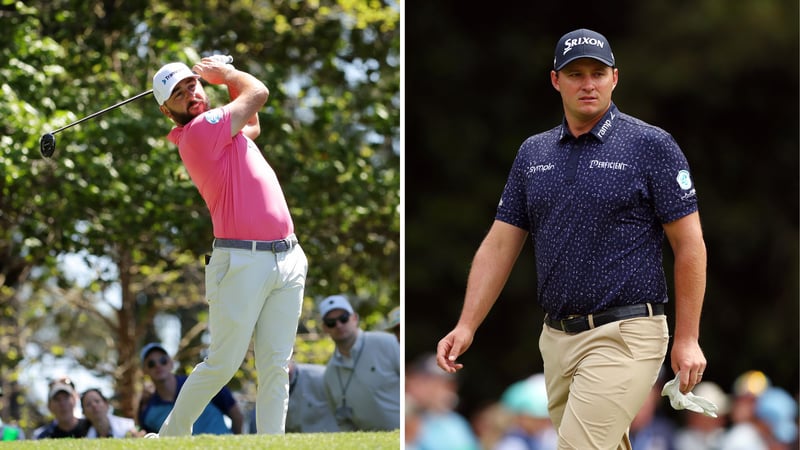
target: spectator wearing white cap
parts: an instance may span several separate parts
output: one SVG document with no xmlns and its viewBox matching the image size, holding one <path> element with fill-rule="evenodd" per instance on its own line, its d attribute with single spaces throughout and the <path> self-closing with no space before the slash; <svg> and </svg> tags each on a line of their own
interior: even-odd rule
<svg viewBox="0 0 800 450">
<path fill-rule="evenodd" d="M 324 330 L 330 335 L 336 346 L 334 353 L 327 364 L 324 379 L 327 398 L 341 431 L 371 431 L 400 429 L 400 353 L 399 342 L 394 335 L 381 331 L 364 331 L 359 328 L 359 317 L 343 294 L 326 297 L 318 306 Z"/>
<path fill-rule="evenodd" d="M 50 383 L 48 397 L 48 408 L 54 417 L 52 422 L 35 432 L 35 439 L 56 438 L 81 438 L 86 437 L 90 424 L 86 419 L 76 417 L 74 413 L 78 400 L 78 396 L 74 384 L 69 378 L 62 377 Z"/>
</svg>

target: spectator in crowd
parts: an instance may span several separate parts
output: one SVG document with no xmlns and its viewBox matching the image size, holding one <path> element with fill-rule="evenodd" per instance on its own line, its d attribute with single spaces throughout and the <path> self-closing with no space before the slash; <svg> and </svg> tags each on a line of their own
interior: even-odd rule
<svg viewBox="0 0 800 450">
<path fill-rule="evenodd" d="M 733 387 L 733 402 L 730 413 L 730 419 L 733 425 L 740 423 L 748 423 L 753 420 L 754 415 L 756 400 L 761 393 L 771 386 L 771 381 L 762 371 L 756 370 L 749 370 L 738 376 L 734 382 Z"/>
<path fill-rule="evenodd" d="M 558 442 L 558 437 L 550 419 L 547 407 L 548 401 L 544 374 L 540 373 L 520 381 L 515 382 L 504 391 L 500 401 L 501 405 L 513 415 L 514 421 L 499 442 L 494 446 L 493 450 L 521 450 L 525 449 L 538 450 L 556 450 Z"/>
<path fill-rule="evenodd" d="M 113 415 L 109 402 L 99 389 L 93 388 L 84 392 L 81 396 L 81 404 L 84 415 L 91 425 L 87 433 L 87 438 L 102 438 L 109 437 L 113 438 L 136 437 L 140 437 L 144 435 L 137 430 L 133 419 Z"/>
<path fill-rule="evenodd" d="M 335 344 L 335 350 L 326 367 L 324 378 L 327 398 L 341 431 L 371 431 L 400 429 L 400 349 L 398 340 L 394 335 L 381 331 L 362 331 L 359 327 L 359 318 L 346 298 L 340 294 L 325 298 L 318 306 L 323 323 L 323 330 L 330 335 Z"/>
<path fill-rule="evenodd" d="M 319 364 L 297 363 L 292 360 L 289 364 L 289 374 L 290 392 L 285 427 L 286 433 L 308 433 L 331 432 L 339 431 L 333 412 L 329 407 L 325 391 L 324 380 L 325 366 Z M 256 433 L 255 408 L 251 412 L 250 428 L 249 433 Z"/>
<path fill-rule="evenodd" d="M 405 395 L 404 419 L 404 441 L 403 450 L 419 450 L 417 442 L 422 421 L 422 409 L 417 403 L 412 396 L 407 393 Z"/>
<path fill-rule="evenodd" d="M 174 362 L 164 347 L 157 343 L 149 343 L 141 350 L 140 355 L 145 372 L 151 380 L 154 386 L 154 392 L 148 392 L 144 394 L 140 402 L 138 417 L 140 427 L 146 432 L 153 433 L 158 433 L 161 426 L 173 408 L 177 397 L 188 376 L 173 374 Z M 192 434 L 238 434 L 242 433 L 243 414 L 231 392 L 227 387 L 223 387 L 213 398 L 193 425 Z M 225 414 L 230 418 L 232 426 L 228 427 L 224 418 Z"/>
<path fill-rule="evenodd" d="M 693 393 L 707 399 L 716 405 L 718 409 L 716 418 L 686 410 L 682 411 L 685 419 L 685 425 L 678 429 L 675 436 L 675 450 L 715 450 L 720 448 L 721 442 L 726 430 L 730 408 L 730 401 L 727 394 L 715 383 L 711 381 L 703 381 L 695 387 Z"/>
<path fill-rule="evenodd" d="M 24 431 L 19 427 L 8 424 L 3 423 L 2 419 L 0 419 L 0 441 L 7 441 L 24 440 L 25 436 Z"/>
<path fill-rule="evenodd" d="M 477 438 L 481 449 L 494 449 L 495 445 L 502 439 L 514 420 L 513 415 L 498 401 L 491 401 L 479 406 L 472 414 L 469 419 L 471 427 Z"/>
<path fill-rule="evenodd" d="M 298 363 L 291 361 L 289 367 L 290 394 L 286 422 L 286 432 L 332 432 L 339 431 L 333 412 L 328 406 L 324 383 L 325 365 Z"/>
<path fill-rule="evenodd" d="M 86 437 L 89 427 L 89 422 L 84 418 L 79 418 L 74 415 L 75 408 L 77 404 L 78 398 L 74 383 L 68 377 L 62 377 L 50 383 L 48 397 L 48 408 L 54 417 L 53 421 L 47 425 L 39 429 L 34 433 L 35 439 L 56 438 L 81 438 Z"/>
<path fill-rule="evenodd" d="M 787 391 L 778 387 L 769 387 L 759 394 L 755 402 L 754 417 L 748 422 L 741 422 L 734 425 L 722 440 L 721 450 L 790 450 L 792 444 L 796 444 L 798 433 L 797 419 L 798 409 L 798 403 Z"/>
<path fill-rule="evenodd" d="M 9 424 L 5 424 L 0 418 L 0 441 L 7 441 L 24 440 L 25 436 L 24 431 L 20 428 L 16 426 Z M 0 389 L 0 398 L 4 397 L 3 396 L 3 391 L 1 386 Z"/>
<path fill-rule="evenodd" d="M 395 307 L 387 314 L 387 318 L 385 323 L 383 327 L 383 330 L 394 334 L 397 338 L 399 343 L 400 339 L 400 307 Z"/>
<path fill-rule="evenodd" d="M 437 366 L 435 354 L 429 353 L 420 356 L 407 366 L 406 373 L 406 393 L 419 410 L 419 427 L 416 434 L 415 448 L 419 450 L 470 450 L 479 448 L 479 444 L 472 430 L 468 421 L 454 410 L 459 401 L 457 380 L 455 374 L 449 374 Z"/>
</svg>

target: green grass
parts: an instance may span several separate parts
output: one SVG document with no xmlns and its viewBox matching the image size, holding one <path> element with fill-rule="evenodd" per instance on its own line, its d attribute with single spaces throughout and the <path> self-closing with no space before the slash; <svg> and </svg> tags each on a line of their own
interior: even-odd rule
<svg viewBox="0 0 800 450">
<path fill-rule="evenodd" d="M 387 432 L 314 433 L 304 434 L 288 434 L 284 436 L 254 435 L 221 436 L 205 435 L 189 437 L 150 439 L 139 438 L 117 439 L 49 439 L 33 441 L 22 441 L 14 442 L 13 448 L 18 449 L 54 450 L 73 449 L 117 449 L 121 450 L 134 449 L 174 450 L 191 449 L 264 449 L 277 450 L 362 449 L 366 450 L 383 449 L 400 449 L 400 431 Z"/>
</svg>

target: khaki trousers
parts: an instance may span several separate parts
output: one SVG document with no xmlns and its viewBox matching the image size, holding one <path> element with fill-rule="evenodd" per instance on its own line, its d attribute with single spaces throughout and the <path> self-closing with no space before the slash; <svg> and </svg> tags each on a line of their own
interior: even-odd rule
<svg viewBox="0 0 800 450">
<path fill-rule="evenodd" d="M 543 325 L 539 343 L 544 365 L 550 417 L 558 433 L 558 450 L 621 449 L 631 450 L 628 430 L 633 418 L 641 407 L 655 382 L 665 357 L 669 340 L 666 316 L 660 315 L 613 322 L 581 333 L 569 334 Z"/>
</svg>

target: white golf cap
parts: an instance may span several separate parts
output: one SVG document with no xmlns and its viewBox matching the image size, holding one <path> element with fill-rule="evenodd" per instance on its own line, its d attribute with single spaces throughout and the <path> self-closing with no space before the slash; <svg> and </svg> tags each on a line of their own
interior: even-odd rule
<svg viewBox="0 0 800 450">
<path fill-rule="evenodd" d="M 60 392 L 65 392 L 72 396 L 76 395 L 75 389 L 69 384 L 61 382 L 57 382 L 51 386 L 49 390 L 49 394 L 48 399 L 52 399 Z"/>
<path fill-rule="evenodd" d="M 342 309 L 353 315 L 354 311 L 347 298 L 342 295 L 333 295 L 326 298 L 320 303 L 319 308 L 320 314 L 323 319 L 331 311 L 337 309 Z"/>
<path fill-rule="evenodd" d="M 189 77 L 199 78 L 200 76 L 191 71 L 189 67 L 182 63 L 175 62 L 167 64 L 160 68 L 153 78 L 153 90 L 154 96 L 159 105 L 163 105 L 167 99 L 171 96 L 173 90 L 180 81 Z"/>
</svg>

